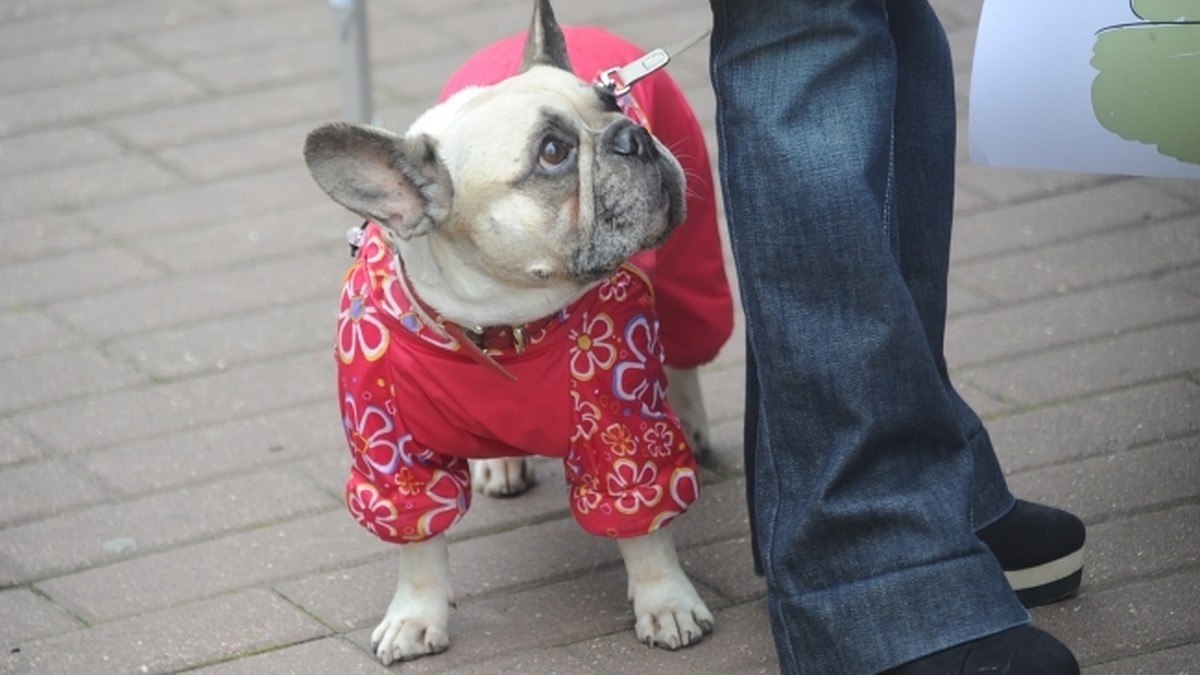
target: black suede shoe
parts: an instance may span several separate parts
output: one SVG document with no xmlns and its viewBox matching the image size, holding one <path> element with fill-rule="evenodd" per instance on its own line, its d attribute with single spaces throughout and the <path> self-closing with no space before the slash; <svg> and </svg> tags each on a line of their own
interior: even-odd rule
<svg viewBox="0 0 1200 675">
<path fill-rule="evenodd" d="M 1025 607 L 1032 607 L 1062 600 L 1074 595 L 1080 585 L 1082 577 L 1083 550 L 1086 534 L 1084 525 L 1077 517 L 1065 511 L 1017 499 L 1013 508 L 996 522 L 979 531 L 977 535 L 990 549 L 1001 565 L 1010 584 Z"/>
<path fill-rule="evenodd" d="M 938 652 L 887 671 L 880 675 L 956 675 L 1005 673 L 1009 675 L 1080 675 L 1079 666 L 1070 650 L 1050 634 L 1030 626 L 1021 626 Z"/>
</svg>

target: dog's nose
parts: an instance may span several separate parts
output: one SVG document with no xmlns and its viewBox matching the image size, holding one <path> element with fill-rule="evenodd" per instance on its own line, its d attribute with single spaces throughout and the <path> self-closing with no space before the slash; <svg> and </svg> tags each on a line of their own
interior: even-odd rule
<svg viewBox="0 0 1200 675">
<path fill-rule="evenodd" d="M 657 152 L 653 139 L 645 128 L 631 121 L 620 121 L 608 129 L 611 134 L 609 145 L 613 152 L 619 155 L 630 157 L 653 158 Z"/>
</svg>

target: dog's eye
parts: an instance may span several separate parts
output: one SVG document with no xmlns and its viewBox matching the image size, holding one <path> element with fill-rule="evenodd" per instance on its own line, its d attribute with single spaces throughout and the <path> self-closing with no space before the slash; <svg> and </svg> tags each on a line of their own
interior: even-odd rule
<svg viewBox="0 0 1200 675">
<path fill-rule="evenodd" d="M 570 159 L 573 153 L 574 148 L 570 143 L 554 137 L 548 137 L 543 141 L 539 151 L 539 162 L 542 167 L 546 169 L 554 169 L 560 167 Z"/>
</svg>

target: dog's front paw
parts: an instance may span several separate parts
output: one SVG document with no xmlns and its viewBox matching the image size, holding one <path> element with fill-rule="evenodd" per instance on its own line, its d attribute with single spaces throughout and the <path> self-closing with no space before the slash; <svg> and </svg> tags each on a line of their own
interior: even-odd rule
<svg viewBox="0 0 1200 675">
<path fill-rule="evenodd" d="M 399 594 L 393 600 L 383 620 L 374 630 L 371 637 L 373 651 L 385 666 L 395 661 L 404 661 L 439 653 L 447 649 L 449 645 L 449 637 L 447 628 L 450 602 L 443 593 L 407 593 L 403 598 Z"/>
<path fill-rule="evenodd" d="M 714 628 L 714 618 L 690 582 L 682 573 L 678 572 L 659 579 L 630 584 L 636 622 L 635 631 L 638 639 L 648 645 L 674 650 L 694 644 Z"/>
<path fill-rule="evenodd" d="M 478 460 L 471 462 L 472 485 L 479 491 L 491 497 L 506 497 L 519 495 L 529 490 L 535 483 L 532 470 L 525 458 L 519 457 Z"/>
</svg>

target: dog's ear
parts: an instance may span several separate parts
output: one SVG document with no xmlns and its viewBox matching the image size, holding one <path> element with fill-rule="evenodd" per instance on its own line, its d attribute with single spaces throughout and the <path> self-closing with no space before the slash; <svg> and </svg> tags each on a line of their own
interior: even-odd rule
<svg viewBox="0 0 1200 675">
<path fill-rule="evenodd" d="M 453 197 L 453 186 L 449 173 L 438 156 L 434 140 L 427 136 L 401 137 L 382 129 L 365 125 L 332 122 L 309 133 L 304 150 L 305 160 L 315 180 L 333 199 L 353 212 L 387 227 L 405 239 L 427 233 L 448 215 Z"/>
<path fill-rule="evenodd" d="M 571 72 L 572 68 L 568 57 L 565 40 L 562 31 L 555 18 L 549 0 L 535 0 L 533 16 L 524 49 L 520 72 L 524 72 L 533 66 L 542 65 L 552 66 Z"/>
</svg>

